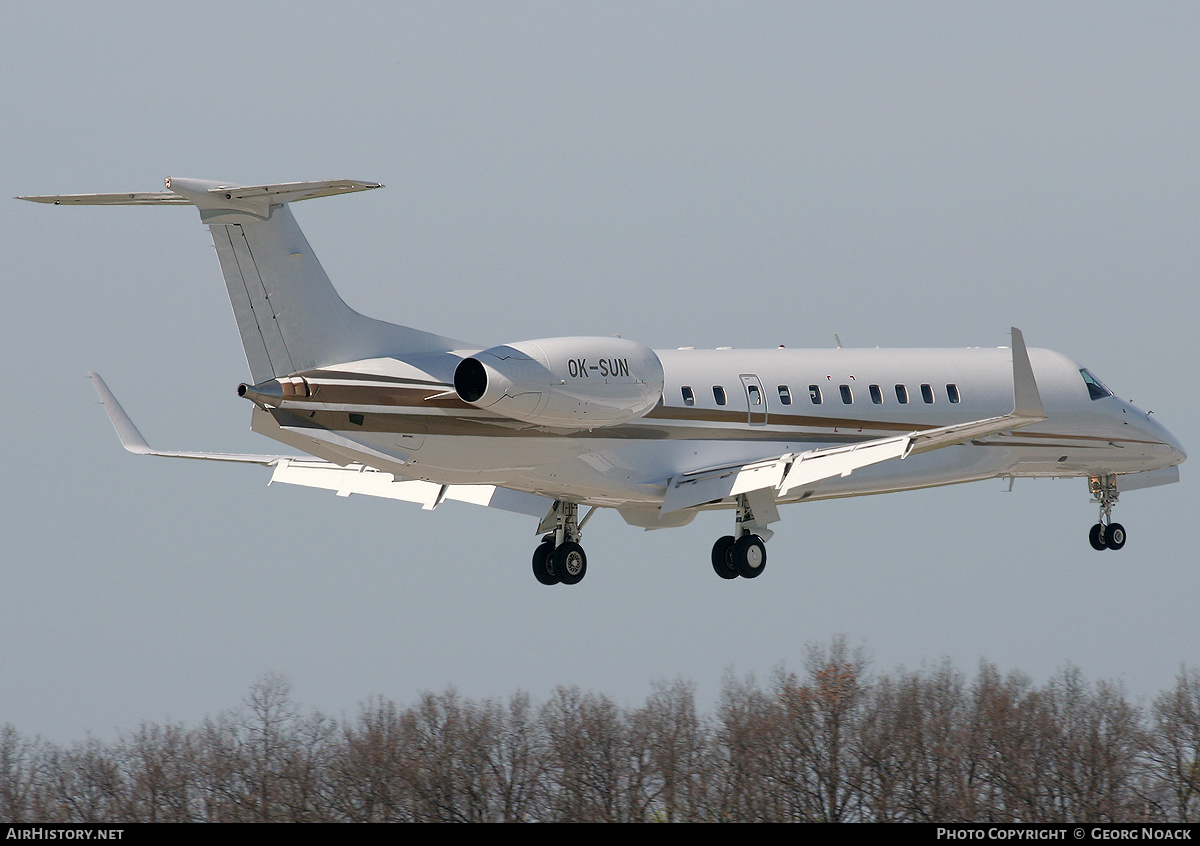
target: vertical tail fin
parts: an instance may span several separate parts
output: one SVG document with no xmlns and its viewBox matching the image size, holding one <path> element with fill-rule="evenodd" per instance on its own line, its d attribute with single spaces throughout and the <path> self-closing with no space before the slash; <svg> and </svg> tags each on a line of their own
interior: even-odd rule
<svg viewBox="0 0 1200 846">
<path fill-rule="evenodd" d="M 347 306 L 332 285 L 288 208 L 290 202 L 382 187 L 378 184 L 345 180 L 249 186 L 191 179 L 167 178 L 165 193 L 64 195 L 21 198 L 56 204 L 113 205 L 195 204 L 212 235 L 252 377 L 256 383 L 334 364 L 376 357 L 445 351 L 471 345 L 433 334 L 368 318 Z"/>
<path fill-rule="evenodd" d="M 259 382 L 337 363 L 387 355 L 450 350 L 462 344 L 446 338 L 368 318 L 349 308 L 336 292 L 287 206 L 287 202 L 381 187 L 376 183 L 343 181 L 243 187 L 193 180 L 167 179 L 167 188 L 198 206 L 202 222 L 209 226 L 254 381 Z"/>
</svg>

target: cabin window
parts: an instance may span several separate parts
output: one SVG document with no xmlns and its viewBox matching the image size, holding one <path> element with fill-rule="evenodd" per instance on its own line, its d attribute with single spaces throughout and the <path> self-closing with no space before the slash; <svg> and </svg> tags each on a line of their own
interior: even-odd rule
<svg viewBox="0 0 1200 846">
<path fill-rule="evenodd" d="M 362 427 L 365 422 L 365 416 L 360 413 L 349 413 L 349 422 L 354 425 Z"/>
<path fill-rule="evenodd" d="M 927 384 L 922 384 L 920 388 L 923 401 L 927 404 L 931 404 L 934 403 L 934 394 L 931 385 Z"/>
<path fill-rule="evenodd" d="M 955 404 L 960 402 L 960 395 L 956 384 L 946 384 L 947 395 L 950 403 Z"/>
<path fill-rule="evenodd" d="M 822 404 L 822 396 L 821 389 L 819 385 L 814 384 L 809 386 L 810 397 L 812 404 L 817 405 Z"/>
<path fill-rule="evenodd" d="M 779 398 L 781 405 L 791 405 L 791 396 L 789 387 L 785 385 L 780 385 L 778 388 Z"/>
<path fill-rule="evenodd" d="M 852 391 L 849 385 L 843 384 L 840 387 L 840 392 L 843 403 L 848 404 L 853 404 L 853 396 Z"/>
<path fill-rule="evenodd" d="M 714 398 L 717 405 L 722 406 L 726 405 L 727 401 L 726 392 L 722 386 L 714 386 L 713 389 Z"/>
<path fill-rule="evenodd" d="M 906 386 L 902 384 L 895 384 L 895 391 L 898 403 L 903 404 L 907 404 L 909 401 L 909 395 Z"/>
<path fill-rule="evenodd" d="M 681 392 L 683 401 L 686 406 L 695 406 L 695 396 L 692 387 L 688 386 L 681 386 Z"/>
<path fill-rule="evenodd" d="M 762 399 L 760 390 L 757 385 L 748 385 L 747 390 L 750 406 L 758 406 L 762 404 Z"/>
<path fill-rule="evenodd" d="M 1112 392 L 1086 369 L 1081 369 L 1080 373 L 1087 387 L 1090 398 L 1093 401 L 1113 396 Z"/>
<path fill-rule="evenodd" d="M 873 404 L 883 404 L 883 397 L 881 389 L 878 385 L 873 384 L 869 386 L 869 392 L 871 400 Z"/>
</svg>

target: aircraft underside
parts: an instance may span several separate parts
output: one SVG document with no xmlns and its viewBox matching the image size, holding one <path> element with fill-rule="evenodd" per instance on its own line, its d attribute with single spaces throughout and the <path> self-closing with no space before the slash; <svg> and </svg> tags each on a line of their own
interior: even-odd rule
<svg viewBox="0 0 1200 846">
<path fill-rule="evenodd" d="M 410 421 L 380 428 L 407 431 L 374 433 L 345 429 L 333 433 L 342 445 L 343 455 L 370 467 L 391 471 L 394 481 L 413 480 L 444 486 L 490 486 L 532 494 L 551 503 L 537 530 L 545 533 L 532 558 L 535 577 L 544 584 L 576 584 L 586 575 L 587 559 L 582 544 L 582 530 L 596 507 L 616 508 L 629 523 L 649 529 L 684 526 L 701 510 L 733 510 L 734 532 L 715 541 L 710 561 L 721 578 L 755 578 L 763 572 L 775 507 L 801 502 L 906 491 L 997 478 L 1036 477 L 1088 477 L 1094 501 L 1100 505 L 1100 518 L 1088 535 L 1094 549 L 1121 549 L 1125 544 L 1126 530 L 1110 518 L 1117 496 L 1117 472 L 1138 473 L 1141 465 L 1132 453 L 1125 463 L 1072 437 L 1041 438 L 1005 433 L 891 462 L 864 467 L 849 475 L 824 478 L 765 504 L 743 494 L 706 501 L 676 512 L 664 513 L 665 484 L 679 466 L 702 454 L 716 467 L 736 466 L 760 456 L 820 449 L 837 437 L 833 432 L 807 433 L 814 439 L 772 440 L 759 436 L 745 440 L 676 438 L 670 430 L 656 430 L 652 438 L 604 436 L 582 437 L 516 430 L 490 435 L 434 434 Z M 294 416 L 275 415 L 289 433 L 312 436 L 312 427 L 293 428 Z M 840 435 L 850 444 L 870 438 Z M 771 519 L 761 519 L 764 505 Z M 580 505 L 591 509 L 580 516 Z"/>
</svg>

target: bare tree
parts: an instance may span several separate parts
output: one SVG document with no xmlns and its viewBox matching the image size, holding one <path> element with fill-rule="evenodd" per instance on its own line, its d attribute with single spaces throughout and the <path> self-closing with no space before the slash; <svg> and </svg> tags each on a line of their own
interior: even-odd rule
<svg viewBox="0 0 1200 846">
<path fill-rule="evenodd" d="M 776 702 L 759 688 L 753 676 L 741 680 L 728 673 L 723 683 L 715 720 L 713 794 L 709 799 L 710 819 L 714 821 L 775 822 L 796 818 L 794 814 L 789 815 L 779 780 L 779 772 L 789 770 L 788 750 L 780 743 L 782 715 Z"/>
<path fill-rule="evenodd" d="M 537 715 L 527 694 L 519 693 L 511 697 L 506 707 L 490 701 L 483 706 L 491 712 L 492 740 L 486 751 L 487 765 L 491 774 L 496 793 L 495 798 L 494 821 L 511 822 L 525 822 L 538 820 L 544 806 L 545 794 L 542 785 L 546 764 L 545 734 L 537 721 Z"/>
<path fill-rule="evenodd" d="M 862 819 L 863 760 L 858 747 L 870 694 L 865 650 L 850 648 L 844 638 L 838 638 L 826 649 L 818 646 L 810 647 L 803 682 L 794 674 L 780 672 L 777 677 L 775 695 L 783 716 L 779 741 L 789 754 L 790 764 L 786 771 L 777 774 L 796 798 L 803 819 L 824 822 L 838 822 Z"/>
<path fill-rule="evenodd" d="M 802 674 L 778 671 L 769 690 L 728 674 L 712 718 L 697 714 L 694 686 L 684 680 L 654 684 L 645 704 L 627 709 L 598 694 L 561 686 L 540 708 L 519 692 L 507 701 L 465 699 L 452 690 L 424 694 L 409 708 L 374 699 L 343 725 L 317 712 L 302 714 L 282 676 L 266 676 L 252 686 L 241 708 L 206 720 L 198 728 L 147 723 L 107 745 L 93 738 L 68 746 L 22 738 L 13 725 L 0 727 L 0 816 L 15 821 L 66 822 L 270 821 L 904 821 L 1019 822 L 1200 821 L 1200 671 L 1182 669 L 1174 689 L 1163 693 L 1143 712 L 1118 684 L 1089 682 L 1070 665 L 1041 685 L 983 662 L 971 681 L 947 662 L 915 672 L 869 673 L 865 653 L 842 640 L 810 648 Z"/>
<path fill-rule="evenodd" d="M 654 682 L 648 702 L 631 715 L 631 723 L 644 755 L 644 778 L 640 784 L 645 793 L 645 803 L 656 819 L 668 822 L 701 821 L 706 818 L 709 785 L 713 783 L 709 740 L 695 707 L 695 686 L 689 681 L 678 679 L 672 682 Z"/>
<path fill-rule="evenodd" d="M 143 723 L 139 730 L 123 739 L 121 760 L 130 792 L 130 812 L 133 820 L 145 822 L 194 822 L 203 820 L 203 804 L 197 784 L 194 743 L 190 733 L 180 724 L 159 725 Z"/>
<path fill-rule="evenodd" d="M 404 757 L 404 730 L 401 712 L 395 704 L 381 699 L 375 699 L 361 706 L 357 721 L 343 727 L 340 744 L 331 761 L 331 771 L 329 775 L 332 811 L 341 819 L 356 822 L 399 822 L 412 820 L 411 799 L 402 769 Z"/>
<path fill-rule="evenodd" d="M 552 794 L 549 801 L 553 820 L 561 821 L 598 822 L 641 822 L 639 805 L 628 789 L 633 776 L 632 759 L 624 717 L 619 708 L 605 696 L 581 692 L 577 687 L 558 687 L 541 712 L 547 739 L 547 768 Z"/>
<path fill-rule="evenodd" d="M 34 800 L 37 786 L 43 774 L 40 764 L 40 742 L 23 739 L 13 724 L 7 723 L 0 727 L 0 818 L 15 823 L 33 821 L 38 818 L 34 813 Z"/>
<path fill-rule="evenodd" d="M 1200 670 L 1185 668 L 1180 669 L 1174 689 L 1161 694 L 1154 700 L 1151 711 L 1152 719 L 1148 732 L 1146 755 L 1150 772 L 1150 784 L 1142 791 L 1143 799 L 1155 808 L 1156 816 L 1173 821 L 1193 823 L 1200 822 Z"/>
</svg>

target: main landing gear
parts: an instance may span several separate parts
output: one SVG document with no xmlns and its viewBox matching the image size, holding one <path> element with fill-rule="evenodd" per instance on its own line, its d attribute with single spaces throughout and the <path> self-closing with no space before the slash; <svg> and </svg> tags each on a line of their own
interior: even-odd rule
<svg viewBox="0 0 1200 846">
<path fill-rule="evenodd" d="M 1124 527 L 1118 523 L 1111 522 L 1111 514 L 1113 506 L 1118 500 L 1118 494 L 1115 475 L 1089 477 L 1089 489 L 1093 496 L 1092 502 L 1100 504 L 1099 522 L 1092 527 L 1089 533 L 1089 540 L 1093 548 L 1097 550 L 1111 549 L 1119 551 L 1126 543 L 1126 533 Z"/>
<path fill-rule="evenodd" d="M 740 576 L 749 579 L 755 578 L 761 574 L 766 564 L 766 552 L 764 540 L 757 535 L 747 532 L 740 537 L 724 536 L 718 539 L 712 548 L 712 566 L 717 575 L 724 579 L 731 580 Z"/>
<path fill-rule="evenodd" d="M 557 501 L 539 529 L 552 522 L 555 530 L 545 535 L 533 554 L 532 565 L 535 578 L 543 585 L 565 584 L 570 585 L 578 584 L 586 575 L 587 565 L 586 554 L 579 543 L 582 528 L 595 510 L 590 510 L 582 522 L 578 521 L 578 504 Z"/>
<path fill-rule="evenodd" d="M 757 520 L 746 496 L 741 494 L 738 498 L 737 515 L 735 519 L 735 535 L 722 536 L 714 544 L 711 557 L 713 569 L 721 579 L 731 580 L 740 577 L 753 580 L 765 570 L 767 558 L 765 542 L 773 533 Z"/>
</svg>

